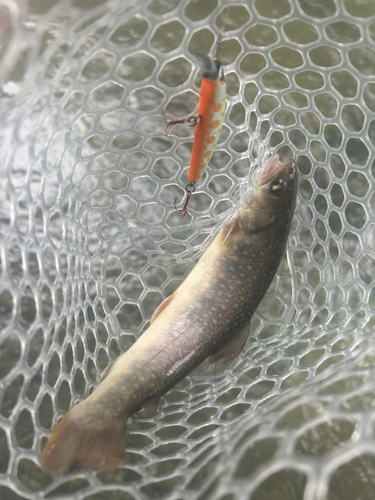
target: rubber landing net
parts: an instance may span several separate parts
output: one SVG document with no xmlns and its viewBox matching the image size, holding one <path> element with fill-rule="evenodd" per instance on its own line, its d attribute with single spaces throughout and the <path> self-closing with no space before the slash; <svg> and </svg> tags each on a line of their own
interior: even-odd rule
<svg viewBox="0 0 375 500">
<path fill-rule="evenodd" d="M 129 500 L 168 499 L 336 500 L 373 499 L 375 488 L 375 230 L 374 159 L 375 137 L 375 2 L 368 0 L 256 0 L 251 2 L 174 0 L 124 1 L 1 1 L 0 131 L 0 498 L 9 500 L 57 498 Z M 108 363 L 127 349 L 146 328 L 154 308 L 179 285 L 221 224 L 233 214 L 253 185 L 258 165 L 275 151 L 283 158 L 295 155 L 300 175 L 299 197 L 287 252 L 273 283 L 252 321 L 250 337 L 242 353 L 228 366 L 200 367 L 163 398 L 157 416 L 151 419 L 133 419 L 127 429 L 125 461 L 119 469 L 109 472 L 79 471 L 53 480 L 40 469 L 40 452 L 48 434 L 68 408 L 91 393 Z M 175 211 L 172 203 L 183 199 L 193 132 L 188 126 L 175 127 L 173 138 L 164 137 L 163 109 L 180 118 L 195 112 L 201 79 L 194 53 L 213 51 L 217 37 L 222 37 L 221 61 L 225 66 L 228 108 L 219 144 L 190 204 L 198 207 L 193 219 Z"/>
</svg>

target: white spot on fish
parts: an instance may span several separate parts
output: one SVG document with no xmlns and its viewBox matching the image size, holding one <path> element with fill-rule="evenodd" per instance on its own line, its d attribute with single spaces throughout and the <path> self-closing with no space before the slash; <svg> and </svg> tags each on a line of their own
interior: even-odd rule
<svg viewBox="0 0 375 500">
<path fill-rule="evenodd" d="M 183 358 L 175 363 L 173 365 L 167 373 L 166 375 L 167 377 L 172 375 L 182 366 L 189 361 L 189 359 L 193 357 L 195 353 L 192 351 Z"/>
</svg>

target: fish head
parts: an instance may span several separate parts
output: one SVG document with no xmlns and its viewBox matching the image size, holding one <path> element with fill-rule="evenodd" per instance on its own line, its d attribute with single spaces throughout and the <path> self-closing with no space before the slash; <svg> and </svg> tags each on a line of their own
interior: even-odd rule
<svg viewBox="0 0 375 500">
<path fill-rule="evenodd" d="M 257 183 L 248 199 L 242 207 L 240 213 L 241 225 L 246 229 L 252 232 L 257 231 L 272 225 L 283 227 L 291 221 L 294 209 L 298 183 L 298 179 L 296 163 L 293 159 L 288 159 L 279 164 L 279 155 L 273 155 L 264 163 Z"/>
</svg>

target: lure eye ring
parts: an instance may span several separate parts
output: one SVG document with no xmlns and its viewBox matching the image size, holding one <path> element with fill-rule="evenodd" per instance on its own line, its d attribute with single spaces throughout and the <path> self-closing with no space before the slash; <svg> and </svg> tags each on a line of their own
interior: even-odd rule
<svg viewBox="0 0 375 500">
<path fill-rule="evenodd" d="M 192 127 L 196 126 L 201 120 L 201 115 L 197 114 L 199 115 L 190 116 L 187 120 L 188 125 Z"/>
<path fill-rule="evenodd" d="M 195 183 L 193 182 L 189 182 L 191 183 L 187 184 L 185 188 L 187 193 L 191 195 L 192 194 L 195 192 Z"/>
<path fill-rule="evenodd" d="M 271 191 L 277 191 L 281 192 L 281 193 L 285 191 L 287 187 L 287 184 L 285 180 L 284 179 L 276 178 L 271 184 Z"/>
</svg>

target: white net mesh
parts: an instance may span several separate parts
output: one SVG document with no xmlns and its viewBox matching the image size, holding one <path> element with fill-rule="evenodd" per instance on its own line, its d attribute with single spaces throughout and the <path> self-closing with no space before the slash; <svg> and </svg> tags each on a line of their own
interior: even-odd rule
<svg viewBox="0 0 375 500">
<path fill-rule="evenodd" d="M 375 291 L 374 175 L 375 119 L 375 3 L 371 0 L 257 0 L 243 4 L 221 0 L 157 0 L 132 2 L 94 0 L 17 2 L 2 0 L 0 158 L 0 272 L 0 499 L 57 498 L 129 500 L 162 498 L 284 500 L 373 500 L 375 488 Z M 40 451 L 53 426 L 69 407 L 89 394 L 109 361 L 128 348 L 147 326 L 154 308 L 180 284 L 211 236 L 240 203 L 251 184 L 255 166 L 271 152 L 296 157 L 300 173 L 299 198 L 287 253 L 275 280 L 252 321 L 250 338 L 240 356 L 229 367 L 199 368 L 163 398 L 156 418 L 132 420 L 127 429 L 125 464 L 113 472 L 78 471 L 54 480 L 40 470 Z M 174 211 L 172 202 L 183 197 L 192 142 L 192 130 L 181 126 L 173 138 L 164 138 L 161 114 L 165 108 L 178 117 L 194 111 L 199 94 L 199 74 L 194 55 L 199 49 L 210 53 L 218 35 L 223 38 L 221 60 L 226 70 L 228 109 L 220 142 L 191 204 L 199 208 L 193 220 Z"/>
</svg>

